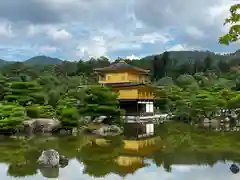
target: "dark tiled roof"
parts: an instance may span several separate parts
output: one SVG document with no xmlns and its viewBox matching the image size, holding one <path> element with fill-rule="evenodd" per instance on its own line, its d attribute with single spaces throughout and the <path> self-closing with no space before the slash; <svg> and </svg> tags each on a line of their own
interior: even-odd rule
<svg viewBox="0 0 240 180">
<path fill-rule="evenodd" d="M 108 83 L 104 84 L 104 85 L 112 87 L 126 87 L 133 86 L 146 85 L 144 83 L 140 83 L 130 82 L 126 82 L 124 83 Z"/>
<path fill-rule="evenodd" d="M 138 86 L 142 85 L 150 87 L 157 89 L 161 89 L 163 87 L 157 86 L 155 86 L 151 84 L 145 83 L 131 82 L 122 82 L 124 83 L 120 82 L 122 83 L 105 83 L 104 85 L 111 87 L 127 87 L 134 86 Z"/>
<path fill-rule="evenodd" d="M 138 86 L 142 85 L 157 89 L 162 89 L 162 87 L 160 86 L 155 86 L 151 84 L 145 83 L 130 82 L 126 82 L 122 83 L 105 83 L 104 85 L 111 87 L 123 87 Z"/>
<path fill-rule="evenodd" d="M 97 68 L 94 70 L 99 71 L 107 71 L 122 70 L 126 70 L 133 69 L 137 71 L 144 72 L 142 73 L 147 73 L 150 71 L 148 70 L 142 69 L 131 65 L 122 60 L 116 63 L 114 63 L 106 67 L 102 68 Z"/>
</svg>

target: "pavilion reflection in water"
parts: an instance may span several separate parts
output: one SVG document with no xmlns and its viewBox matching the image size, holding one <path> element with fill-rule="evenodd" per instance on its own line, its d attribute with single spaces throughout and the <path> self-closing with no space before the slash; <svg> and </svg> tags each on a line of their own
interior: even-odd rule
<svg viewBox="0 0 240 180">
<path fill-rule="evenodd" d="M 124 177 L 129 174 L 133 174 L 134 173 L 139 169 L 143 168 L 149 165 L 145 160 L 146 157 L 151 155 L 153 151 L 158 150 L 162 148 L 157 141 L 159 141 L 161 137 L 154 137 L 154 133 L 153 132 L 149 133 L 148 134 L 144 128 L 145 125 L 141 126 L 141 124 L 137 124 L 133 126 L 131 123 L 131 126 L 127 125 L 127 127 L 132 130 L 128 132 L 125 132 L 126 136 L 123 141 L 122 139 L 123 145 L 122 150 L 114 160 L 115 164 L 116 164 L 117 168 L 114 168 L 111 173 L 114 173 Z M 101 146 L 105 146 L 109 143 L 111 143 L 110 141 L 102 138 L 99 138 L 94 140 L 96 145 Z M 142 132 L 142 136 L 140 136 L 141 134 Z"/>
<path fill-rule="evenodd" d="M 153 123 L 150 121 L 143 123 L 126 123 L 124 126 L 124 134 L 127 139 L 129 138 L 133 139 L 137 139 L 147 137 L 153 137 L 154 135 L 154 127 L 155 129 L 154 123 Z"/>
<path fill-rule="evenodd" d="M 155 150 L 162 148 L 158 146 L 157 147 L 156 142 L 157 138 L 154 137 L 146 139 L 124 140 L 124 148 L 123 155 L 121 155 L 116 159 L 116 163 L 118 164 L 120 172 L 115 172 L 115 173 L 120 175 L 121 176 L 126 176 L 127 174 L 131 174 L 135 173 L 138 169 L 143 168 L 147 166 L 149 166 L 149 164 L 145 162 L 145 157 L 152 154 L 151 153 Z"/>
<path fill-rule="evenodd" d="M 123 141 L 123 150 L 119 155 L 114 161 L 115 162 L 117 166 L 112 173 L 115 173 L 121 176 L 125 176 L 128 174 L 132 174 L 134 173 L 139 169 L 150 165 L 145 162 L 145 157 L 150 154 L 155 150 L 162 148 L 158 146 L 155 143 L 158 138 L 152 137 L 153 138 L 143 139 L 138 139 L 130 140 L 132 139 L 124 140 Z M 100 146 L 104 146 L 109 142 L 105 139 L 97 139 L 96 138 L 95 143 Z"/>
</svg>

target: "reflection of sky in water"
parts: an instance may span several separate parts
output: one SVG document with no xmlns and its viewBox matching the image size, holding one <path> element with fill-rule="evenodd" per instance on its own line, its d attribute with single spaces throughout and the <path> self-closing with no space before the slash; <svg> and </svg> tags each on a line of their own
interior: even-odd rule
<svg viewBox="0 0 240 180">
<path fill-rule="evenodd" d="M 212 168 L 208 166 L 200 165 L 202 166 L 194 165 L 172 165 L 172 172 L 170 173 L 166 172 L 162 167 L 158 167 L 149 161 L 152 164 L 149 166 L 138 170 L 132 175 L 127 175 L 125 179 L 128 180 L 147 180 L 145 179 L 152 180 L 194 180 L 240 180 L 240 174 L 232 174 L 229 169 L 231 162 L 226 162 L 226 164 L 220 163 L 215 164 Z M 82 173 L 84 168 L 85 167 L 76 160 L 72 160 L 66 168 L 60 170 L 59 178 L 55 180 L 93 180 L 94 178 Z M 0 163 L 0 170 L 1 180 L 43 180 L 48 178 L 43 178 L 39 171 L 38 175 L 32 176 L 27 177 L 18 179 L 12 178 L 7 176 L 7 172 L 8 166 Z M 116 175 L 110 174 L 103 178 L 95 178 L 101 180 L 117 180 L 124 179 Z"/>
</svg>

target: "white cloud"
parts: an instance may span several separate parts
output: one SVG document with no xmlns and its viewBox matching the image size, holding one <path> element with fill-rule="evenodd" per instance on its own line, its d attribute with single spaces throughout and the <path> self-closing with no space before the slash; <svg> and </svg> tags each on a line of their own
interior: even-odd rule
<svg viewBox="0 0 240 180">
<path fill-rule="evenodd" d="M 56 29 L 50 29 L 47 33 L 49 37 L 53 39 L 53 40 L 60 41 L 64 41 L 68 40 L 72 38 L 72 34 L 67 31 L 64 29 L 58 29 L 60 30 Z"/>
<path fill-rule="evenodd" d="M 162 35 L 156 32 L 152 32 L 154 33 L 147 33 L 142 35 L 141 38 L 141 42 L 144 43 L 148 43 L 153 44 L 159 41 L 164 44 L 170 41 L 171 40 L 173 40 L 169 37 L 166 36 L 168 35 Z"/>
<path fill-rule="evenodd" d="M 131 56 L 127 56 L 126 59 L 131 59 L 129 60 L 137 59 L 141 59 L 141 57 L 137 56 L 132 54 Z"/>
<path fill-rule="evenodd" d="M 200 46 L 206 48 L 210 48 L 219 47 L 217 42 L 219 36 L 223 34 L 223 26 L 224 18 L 226 18 L 229 13 L 228 10 L 233 1 L 229 0 L 203 0 L 199 1 L 195 0 L 184 0 L 186 1 L 177 0 L 173 1 L 173 0 L 156 1 L 150 0 L 143 0 L 135 4 L 136 17 L 140 20 L 147 26 L 153 29 L 158 32 L 159 30 L 166 29 L 172 36 L 175 40 L 179 39 L 189 46 Z"/>
<path fill-rule="evenodd" d="M 181 51 L 194 50 L 199 49 L 201 48 L 196 48 L 190 47 L 185 44 L 176 44 L 176 45 L 169 47 L 165 50 L 170 51 Z"/>
<path fill-rule="evenodd" d="M 205 35 L 204 34 L 201 30 L 196 27 L 192 26 L 188 26 L 190 27 L 186 27 L 186 31 L 191 37 L 191 38 L 195 39 L 199 39 L 204 38 Z"/>
<path fill-rule="evenodd" d="M 105 40 L 100 36 L 95 36 L 90 40 L 86 42 L 79 44 L 76 49 L 76 55 L 77 57 L 89 59 L 91 57 L 95 57 L 105 56 L 107 52 L 106 45 L 107 47 Z"/>
<path fill-rule="evenodd" d="M 48 45 L 44 46 L 41 46 L 40 48 L 40 52 L 45 53 L 52 53 L 57 51 L 57 48 L 53 46 L 49 46 Z"/>
<path fill-rule="evenodd" d="M 114 50 L 132 50 L 141 49 L 142 45 L 140 44 L 135 43 L 127 42 L 127 39 L 126 42 L 118 42 L 112 43 L 114 44 L 110 47 L 109 48 L 109 49 Z"/>
<path fill-rule="evenodd" d="M 194 170 L 205 169 L 209 168 L 209 166 L 205 166 L 191 165 L 172 165 L 171 168 L 172 166 L 172 170 L 183 173 L 187 173 L 192 171 Z"/>
<path fill-rule="evenodd" d="M 10 23 L 2 22 L 0 24 L 0 37 L 13 37 L 14 36 L 12 28 L 12 25 Z"/>
<path fill-rule="evenodd" d="M 34 36 L 38 35 L 42 33 L 45 33 L 49 31 L 53 31 L 54 30 L 54 26 L 52 25 L 35 25 L 31 24 L 26 27 L 26 31 L 28 36 Z"/>
</svg>

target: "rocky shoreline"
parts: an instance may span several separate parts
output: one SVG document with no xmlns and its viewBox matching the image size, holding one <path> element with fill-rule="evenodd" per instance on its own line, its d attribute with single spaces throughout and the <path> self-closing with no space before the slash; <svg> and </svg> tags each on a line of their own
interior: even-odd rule
<svg viewBox="0 0 240 180">
<path fill-rule="evenodd" d="M 61 122 L 57 119 L 53 118 L 52 119 L 42 118 L 38 118 L 36 119 L 32 119 L 24 121 L 22 127 L 18 129 L 13 129 L 5 131 L 5 130 L 1 132 L 0 130 L 0 134 L 2 134 L 9 135 L 13 137 L 20 135 L 32 135 L 36 134 L 47 135 L 51 135 L 55 134 L 60 135 L 70 135 L 77 136 L 80 132 L 91 133 L 100 136 L 114 136 L 122 134 L 123 130 L 123 128 L 119 127 L 116 125 L 110 125 L 102 124 L 98 122 L 96 122 L 96 128 L 89 128 L 87 122 L 85 126 L 69 128 L 65 128 L 61 126 Z"/>
</svg>

